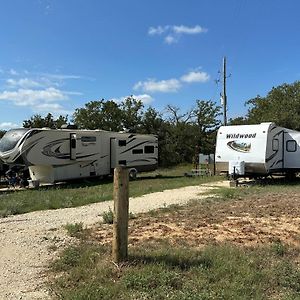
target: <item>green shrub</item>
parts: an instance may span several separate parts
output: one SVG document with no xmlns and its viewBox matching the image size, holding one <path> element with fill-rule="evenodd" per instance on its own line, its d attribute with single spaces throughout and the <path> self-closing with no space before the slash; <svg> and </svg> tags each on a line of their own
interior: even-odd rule
<svg viewBox="0 0 300 300">
<path fill-rule="evenodd" d="M 109 210 L 105 212 L 102 213 L 103 223 L 108 224 L 113 224 L 113 220 L 114 216 L 113 212 L 110 207 Z"/>
<path fill-rule="evenodd" d="M 77 238 L 81 236 L 84 230 L 83 225 L 83 224 L 81 221 L 80 223 L 76 223 L 72 224 L 69 223 L 64 226 L 64 227 L 67 231 L 70 236 L 73 237 L 77 237 Z"/>
</svg>

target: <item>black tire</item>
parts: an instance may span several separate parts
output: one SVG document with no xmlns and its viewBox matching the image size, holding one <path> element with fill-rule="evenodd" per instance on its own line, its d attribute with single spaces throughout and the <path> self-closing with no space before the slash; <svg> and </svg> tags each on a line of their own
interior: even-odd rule
<svg viewBox="0 0 300 300">
<path fill-rule="evenodd" d="M 129 176 L 131 180 L 136 180 L 137 176 L 137 170 L 135 169 L 131 169 L 129 172 Z"/>
</svg>

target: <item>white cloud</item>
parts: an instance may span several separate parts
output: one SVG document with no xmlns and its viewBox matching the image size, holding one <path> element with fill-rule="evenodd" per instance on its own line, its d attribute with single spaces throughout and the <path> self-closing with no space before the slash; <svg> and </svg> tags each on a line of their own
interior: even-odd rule
<svg viewBox="0 0 300 300">
<path fill-rule="evenodd" d="M 14 87 L 29 88 L 39 87 L 42 85 L 36 81 L 33 80 L 28 78 L 22 78 L 17 80 L 10 78 L 11 79 L 7 79 L 6 82 L 9 86 Z"/>
<path fill-rule="evenodd" d="M 164 40 L 166 42 L 164 43 L 171 44 L 176 43 L 178 42 L 178 38 L 173 37 L 175 36 L 169 35 L 167 36 L 166 36 Z"/>
<path fill-rule="evenodd" d="M 173 31 L 178 34 L 195 34 L 206 33 L 207 31 L 207 29 L 202 27 L 199 25 L 193 26 L 195 27 L 190 27 L 182 25 L 178 26 L 174 25 L 175 26 L 172 26 Z"/>
<path fill-rule="evenodd" d="M 41 90 L 25 89 L 19 89 L 15 91 L 4 91 L 0 93 L 0 100 L 13 102 L 14 105 L 22 107 L 27 107 L 31 109 L 35 112 L 55 112 L 63 114 L 67 114 L 71 112 L 64 109 L 62 105 L 57 103 L 57 101 L 64 101 L 69 99 L 68 95 L 63 91 L 52 87 Z"/>
<path fill-rule="evenodd" d="M 12 128 L 14 128 L 23 127 L 19 125 L 11 122 L 3 122 L 1 123 L 0 124 L 0 130 L 8 130 Z"/>
<path fill-rule="evenodd" d="M 135 95 L 134 94 L 132 95 L 124 96 L 119 98 L 115 98 L 111 99 L 113 101 L 117 103 L 119 103 L 132 96 L 134 99 L 141 100 L 143 104 L 147 105 L 153 102 L 154 101 L 153 97 L 147 94 Z"/>
<path fill-rule="evenodd" d="M 149 80 L 143 82 L 141 81 L 135 84 L 133 88 L 135 90 L 141 90 L 145 92 L 161 92 L 165 93 L 172 92 L 176 92 L 181 88 L 181 84 L 179 80 L 174 78 L 172 79 L 157 81 L 154 79 L 147 79 Z"/>
<path fill-rule="evenodd" d="M 43 73 L 31 72 L 27 70 L 17 71 L 11 68 L 3 71 L 6 76 L 6 89 L 0 91 L 0 101 L 8 101 L 19 107 L 27 107 L 34 112 L 46 112 L 66 114 L 72 113 L 64 108 L 64 102 L 68 100 L 71 97 L 81 96 L 82 93 L 75 91 L 66 91 L 61 89 L 61 86 L 65 85 L 67 80 L 82 79 L 83 77 L 71 74 L 51 73 Z"/>
<path fill-rule="evenodd" d="M 12 68 L 9 70 L 9 74 L 14 76 L 18 75 L 18 72 Z"/>
<path fill-rule="evenodd" d="M 43 73 L 42 75 L 49 78 L 56 80 L 61 80 L 76 79 L 80 79 L 83 77 L 79 75 L 65 74 L 57 74 Z"/>
<path fill-rule="evenodd" d="M 164 32 L 168 30 L 169 26 L 160 26 L 156 27 L 150 27 L 148 31 L 148 34 L 151 35 L 160 35 L 164 33 Z"/>
<path fill-rule="evenodd" d="M 84 93 L 72 91 L 62 91 L 65 95 L 69 95 L 82 96 L 83 94 Z"/>
<path fill-rule="evenodd" d="M 40 112 L 46 113 L 50 112 L 54 115 L 62 114 L 67 115 L 67 114 L 71 115 L 72 113 L 72 111 L 67 110 L 61 105 L 57 103 L 43 103 L 35 106 L 35 111 Z"/>
<path fill-rule="evenodd" d="M 167 44 L 172 44 L 177 43 L 180 39 L 182 35 L 194 35 L 198 34 L 205 33 L 209 30 L 199 25 L 196 25 L 192 27 L 187 26 L 183 25 L 175 25 L 169 26 L 171 25 L 162 26 L 160 25 L 156 27 L 150 27 L 148 30 L 148 34 L 151 36 L 157 35 L 165 37 L 164 38 L 164 42 Z"/>
<path fill-rule="evenodd" d="M 183 75 L 178 79 L 174 78 L 166 80 L 162 80 L 158 81 L 155 79 L 149 79 L 145 81 L 140 81 L 136 83 L 133 87 L 134 90 L 140 90 L 149 93 L 161 92 L 165 93 L 174 92 L 178 92 L 184 83 L 185 84 L 193 83 L 197 82 L 200 83 L 204 83 L 208 81 L 210 78 L 209 74 L 203 71 L 198 71 L 199 68 L 195 70 Z"/>
<path fill-rule="evenodd" d="M 147 105 L 153 102 L 154 101 L 153 97 L 149 96 L 151 95 L 146 94 L 143 94 L 139 95 L 132 95 L 133 97 L 134 98 L 138 100 L 141 100 L 143 104 Z"/>
<path fill-rule="evenodd" d="M 50 101 L 65 100 L 69 98 L 61 91 L 55 88 L 51 87 L 43 90 L 19 89 L 16 91 L 5 91 L 0 93 L 0 100 L 8 100 L 19 106 L 35 105 L 38 102 L 42 101 L 46 102 Z"/>
<path fill-rule="evenodd" d="M 188 83 L 199 82 L 203 82 L 201 83 L 207 82 L 210 78 L 209 74 L 205 72 L 199 71 L 192 71 L 186 74 L 181 77 L 181 81 Z"/>
</svg>

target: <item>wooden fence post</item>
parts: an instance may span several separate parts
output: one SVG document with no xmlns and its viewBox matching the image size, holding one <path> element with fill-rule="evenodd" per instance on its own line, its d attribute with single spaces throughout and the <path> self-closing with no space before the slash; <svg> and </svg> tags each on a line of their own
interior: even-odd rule
<svg viewBox="0 0 300 300">
<path fill-rule="evenodd" d="M 125 167 L 119 166 L 114 169 L 114 189 L 113 193 L 114 203 L 113 231 L 112 256 L 114 262 L 118 263 L 127 259 L 128 253 L 128 222 L 129 200 L 129 176 L 128 169 Z"/>
</svg>

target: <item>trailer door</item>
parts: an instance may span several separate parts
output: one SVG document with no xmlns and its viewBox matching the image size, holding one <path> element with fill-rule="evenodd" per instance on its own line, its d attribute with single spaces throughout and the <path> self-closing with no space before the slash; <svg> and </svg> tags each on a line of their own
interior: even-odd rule
<svg viewBox="0 0 300 300">
<path fill-rule="evenodd" d="M 272 154 L 267 160 L 267 161 L 269 165 L 269 171 L 281 171 L 284 167 L 284 130 L 280 130 L 278 133 L 273 136 L 272 143 L 271 148 L 272 146 Z"/>
<path fill-rule="evenodd" d="M 284 165 L 284 169 L 292 171 L 296 171 L 300 169 L 300 158 L 299 160 L 300 154 L 299 155 L 300 145 L 300 133 L 295 131 L 285 132 L 285 142 Z"/>
<path fill-rule="evenodd" d="M 77 144 L 76 135 L 77 134 L 73 133 L 71 134 L 70 135 L 70 159 L 72 160 L 76 160 L 76 154 L 77 150 L 76 152 Z"/>
<path fill-rule="evenodd" d="M 125 138 L 123 139 L 115 138 L 111 138 L 110 141 L 110 166 L 111 170 L 117 166 L 122 165 L 126 166 L 127 164 L 126 156 L 122 155 L 122 150 L 123 152 L 125 147 L 126 149 L 127 142 Z"/>
</svg>

